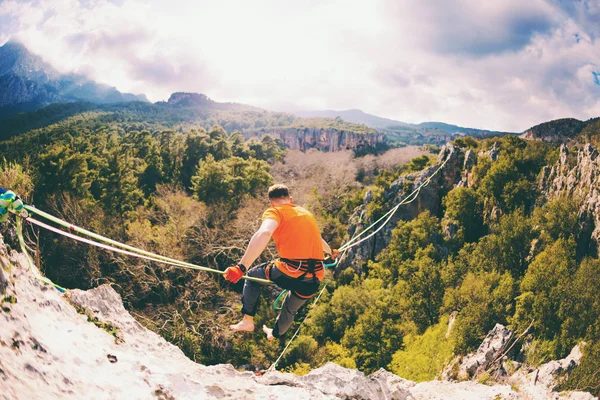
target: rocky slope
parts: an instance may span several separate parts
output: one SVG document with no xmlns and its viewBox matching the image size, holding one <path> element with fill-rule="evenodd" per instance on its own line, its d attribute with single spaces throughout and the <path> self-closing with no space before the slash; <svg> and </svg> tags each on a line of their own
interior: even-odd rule
<svg viewBox="0 0 600 400">
<path fill-rule="evenodd" d="M 600 132 L 598 126 L 599 118 L 594 118 L 586 121 L 582 121 L 572 118 L 565 118 L 542 123 L 530 128 L 520 135 L 521 138 L 529 140 L 536 140 L 561 143 L 568 142 L 572 140 L 583 139 L 582 141 L 589 141 L 591 136 L 596 135 Z"/>
<path fill-rule="evenodd" d="M 407 221 L 418 216 L 421 212 L 428 210 L 434 215 L 438 213 L 443 195 L 458 185 L 465 185 L 468 178 L 468 170 L 473 164 L 473 155 L 471 151 L 466 158 L 464 151 L 457 147 L 449 144 L 441 149 L 437 163 L 421 171 L 403 176 L 392 183 L 384 193 L 384 198 L 391 207 L 402 201 L 416 188 L 431 177 L 444 161 L 447 160 L 446 164 L 427 186 L 421 190 L 414 201 L 399 208 L 386 225 L 376 235 L 348 251 L 348 256 L 338 266 L 336 270 L 340 271 L 350 266 L 358 269 L 367 260 L 372 259 L 389 244 L 393 230 L 401 219 Z M 367 215 L 367 207 L 373 196 L 368 192 L 361 206 L 355 212 L 350 221 L 349 235 L 352 236 L 357 230 L 361 231 L 374 222 Z"/>
<path fill-rule="evenodd" d="M 240 373 L 229 365 L 207 367 L 196 364 L 186 358 L 180 350 L 144 328 L 125 311 L 117 293 L 110 286 L 102 286 L 86 292 L 75 290 L 65 296 L 35 280 L 26 268 L 23 256 L 14 252 L 8 257 L 3 242 L 0 246 L 0 280 L 4 299 L 0 316 L 0 380 L 4 389 L 0 394 L 0 399 L 77 398 L 157 398 L 161 399 L 256 398 L 267 399 L 292 398 L 348 398 L 367 399 L 384 398 L 407 399 L 414 398 L 408 390 L 414 385 L 383 370 L 367 378 L 359 372 L 328 364 L 303 378 L 277 372 L 258 378 L 251 372 Z"/>
<path fill-rule="evenodd" d="M 369 376 L 329 363 L 303 377 L 275 371 L 259 377 L 250 372 L 239 372 L 231 365 L 202 366 L 191 361 L 176 347 L 142 326 L 124 309 L 119 295 L 108 284 L 89 291 L 73 290 L 64 295 L 34 278 L 23 255 L 13 251 L 9 253 L 0 235 L 0 400 L 69 399 L 278 399 L 497 399 L 542 398 L 591 399 L 584 393 L 554 393 L 544 385 L 536 386 L 536 391 L 519 393 L 508 385 L 489 386 L 470 381 L 457 383 L 437 381 L 418 383 L 405 380 L 382 369 Z"/>
<path fill-rule="evenodd" d="M 559 159 L 556 165 L 543 167 L 540 179 L 540 185 L 546 196 L 550 200 L 558 196 L 566 195 L 578 199 L 580 203 L 579 217 L 582 228 L 578 243 L 578 253 L 587 254 L 598 257 L 600 245 L 600 176 L 598 172 L 600 168 L 600 160 L 598 150 L 589 143 L 572 154 L 566 145 L 561 146 Z"/>
<path fill-rule="evenodd" d="M 21 44 L 14 42 L 9 42 L 0 47 L 0 116 L 17 112 L 30 111 L 38 109 L 52 103 L 65 103 L 79 101 L 87 101 L 95 103 L 108 103 L 134 101 L 148 101 L 143 95 L 138 96 L 119 92 L 116 88 L 95 83 L 80 75 L 72 74 L 61 74 L 37 56 L 31 53 Z"/>
</svg>

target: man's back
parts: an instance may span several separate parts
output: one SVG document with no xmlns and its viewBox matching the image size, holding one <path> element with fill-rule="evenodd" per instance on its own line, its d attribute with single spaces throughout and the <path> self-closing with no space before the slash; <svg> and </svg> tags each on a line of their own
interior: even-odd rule
<svg viewBox="0 0 600 400">
<path fill-rule="evenodd" d="M 285 205 L 268 208 L 263 214 L 263 220 L 269 218 L 278 221 L 278 226 L 273 235 L 273 239 L 276 244 L 278 253 L 281 258 L 285 258 L 293 260 L 303 260 L 310 259 L 323 260 L 324 257 L 322 241 L 320 231 L 314 217 L 310 212 L 303 208 L 292 204 L 285 204 Z"/>
</svg>

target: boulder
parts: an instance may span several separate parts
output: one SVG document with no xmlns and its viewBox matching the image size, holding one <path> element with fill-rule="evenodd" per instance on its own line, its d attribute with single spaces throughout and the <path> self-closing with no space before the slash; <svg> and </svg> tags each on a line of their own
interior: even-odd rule
<svg viewBox="0 0 600 400">
<path fill-rule="evenodd" d="M 476 352 L 470 354 L 464 357 L 459 367 L 459 378 L 466 379 L 476 376 L 485 371 L 496 358 L 501 355 L 508 345 L 509 341 L 513 338 L 514 332 L 510 329 L 500 324 L 496 324 L 494 328 L 490 331 L 479 347 Z"/>
</svg>

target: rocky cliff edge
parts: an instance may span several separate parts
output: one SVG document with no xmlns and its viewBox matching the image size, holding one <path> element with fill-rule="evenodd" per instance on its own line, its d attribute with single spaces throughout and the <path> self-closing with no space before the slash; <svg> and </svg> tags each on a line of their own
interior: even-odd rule
<svg viewBox="0 0 600 400">
<path fill-rule="evenodd" d="M 8 250 L 0 235 L 0 399 L 165 399 L 461 399 L 503 399 L 536 398 L 517 393 L 508 385 L 489 386 L 470 381 L 457 383 L 437 381 L 415 384 L 382 369 L 370 376 L 329 363 L 302 377 L 276 371 L 259 377 L 250 372 L 240 372 L 230 365 L 202 366 L 188 359 L 181 350 L 139 324 L 124 308 L 120 296 L 107 284 L 88 291 L 73 290 L 64 295 L 35 279 L 29 270 L 24 255 Z M 593 398 L 585 394 L 569 393 L 560 398 L 584 399 Z M 540 395 L 550 394 L 543 389 Z"/>
</svg>

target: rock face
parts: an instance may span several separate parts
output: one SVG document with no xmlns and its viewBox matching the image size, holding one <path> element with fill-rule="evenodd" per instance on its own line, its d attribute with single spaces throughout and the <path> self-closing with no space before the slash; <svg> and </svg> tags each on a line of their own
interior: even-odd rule
<svg viewBox="0 0 600 400">
<path fill-rule="evenodd" d="M 513 375 L 507 378 L 506 382 L 514 386 L 518 386 L 521 393 L 528 399 L 537 400 L 553 399 L 557 400 L 566 398 L 586 400 L 596 398 L 587 392 L 555 392 L 554 389 L 561 380 L 561 376 L 565 376 L 579 364 L 582 357 L 581 346 L 577 344 L 566 358 L 556 361 L 551 361 L 542 365 L 538 369 L 528 368 L 522 368 Z"/>
<path fill-rule="evenodd" d="M 108 103 L 132 101 L 148 101 L 144 95 L 136 95 L 119 92 L 116 88 L 95 83 L 80 75 L 72 74 L 61 74 L 37 56 L 32 54 L 21 44 L 14 42 L 9 42 L 0 48 L 0 115 L 24 111 L 32 111 L 52 103 L 61 103 L 79 101 L 87 101 L 95 103 Z"/>
<path fill-rule="evenodd" d="M 366 147 L 371 148 L 387 144 L 387 136 L 383 133 L 369 133 L 361 134 L 334 128 L 323 129 L 315 128 L 273 127 L 275 128 L 264 128 L 257 131 L 244 131 L 244 135 L 247 137 L 255 136 L 260 137 L 269 134 L 282 140 L 288 148 L 295 150 L 306 151 L 313 148 L 317 149 L 321 151 L 330 152 L 355 149 L 359 150 Z"/>
<path fill-rule="evenodd" d="M 384 197 L 391 208 L 402 201 L 416 188 L 431 177 L 444 161 L 447 160 L 446 164 L 427 186 L 423 187 L 413 202 L 402 206 L 393 215 L 388 223 L 374 236 L 348 251 L 348 255 L 337 268 L 340 271 L 350 266 L 358 269 L 368 260 L 374 259 L 376 255 L 388 245 L 391 238 L 392 231 L 401 219 L 407 221 L 414 218 L 423 211 L 428 210 L 435 216 L 440 211 L 442 194 L 449 191 L 465 178 L 463 174 L 464 154 L 462 150 L 452 145 L 442 147 L 436 164 L 416 173 L 405 175 L 394 181 L 384 193 Z M 357 209 L 350 220 L 349 237 L 353 236 L 357 230 L 361 231 L 374 222 L 366 214 L 368 201 Z"/>
<path fill-rule="evenodd" d="M 490 365 L 495 360 L 501 355 L 508 345 L 514 334 L 512 330 L 500 324 L 496 324 L 483 341 L 476 352 L 463 358 L 459 368 L 459 377 L 463 379 L 467 379 L 475 376 L 485 371 Z"/>
<path fill-rule="evenodd" d="M 600 244 L 600 173 L 600 160 L 597 149 L 588 144 L 577 152 L 576 165 L 573 158 L 569 158 L 569 151 L 566 145 L 561 146 L 559 159 L 556 165 L 551 167 L 547 166 L 542 169 L 540 180 L 540 185 L 548 200 L 564 195 L 577 199 L 580 204 L 579 216 L 582 229 L 578 241 L 578 255 L 588 254 L 597 257 Z"/>
</svg>

